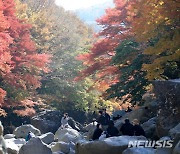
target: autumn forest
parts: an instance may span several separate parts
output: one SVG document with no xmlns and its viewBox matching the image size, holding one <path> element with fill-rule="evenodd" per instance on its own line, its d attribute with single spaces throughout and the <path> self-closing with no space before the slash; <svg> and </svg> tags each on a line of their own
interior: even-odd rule
<svg viewBox="0 0 180 154">
<path fill-rule="evenodd" d="M 179 23 L 180 15 L 179 10 L 180 4 L 178 0 L 114 0 L 114 8 L 107 8 L 104 15 L 97 19 L 97 23 L 103 28 L 96 33 L 93 28 L 82 21 L 72 11 L 66 11 L 62 8 L 56 5 L 53 0 L 0 0 L 0 115 L 5 117 L 8 113 L 12 112 L 20 116 L 31 116 L 44 109 L 59 110 L 63 112 L 71 111 L 75 113 L 95 111 L 105 106 L 110 111 L 122 109 L 123 105 L 138 106 L 143 104 L 142 96 L 147 92 L 151 92 L 153 88 L 152 83 L 155 80 L 167 80 L 180 78 L 180 34 Z"/>
</svg>

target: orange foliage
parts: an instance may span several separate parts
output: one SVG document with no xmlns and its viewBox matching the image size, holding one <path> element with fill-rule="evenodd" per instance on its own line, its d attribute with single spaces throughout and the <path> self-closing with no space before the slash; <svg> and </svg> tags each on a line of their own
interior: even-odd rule
<svg viewBox="0 0 180 154">
<path fill-rule="evenodd" d="M 14 0 L 0 0 L 0 47 L 1 45 L 0 52 L 0 75 L 2 79 L 2 82 L 10 85 L 14 88 L 20 88 L 23 90 L 30 91 L 34 90 L 40 86 L 40 73 L 49 71 L 47 65 L 50 61 L 50 55 L 44 54 L 37 54 L 36 49 L 35 43 L 31 39 L 30 31 L 31 25 L 26 24 L 22 21 L 17 18 L 15 12 L 15 7 Z M 4 99 L 6 95 L 6 92 L 2 85 L 0 89 L 0 101 L 1 107 L 5 106 L 16 106 L 17 102 L 13 102 L 10 97 L 4 103 Z M 30 105 L 29 101 L 24 101 L 18 104 L 22 106 L 29 106 L 29 108 L 26 108 L 26 114 L 30 114 L 32 111 L 31 107 L 36 104 Z M 18 113 L 22 111 L 16 112 Z"/>
</svg>

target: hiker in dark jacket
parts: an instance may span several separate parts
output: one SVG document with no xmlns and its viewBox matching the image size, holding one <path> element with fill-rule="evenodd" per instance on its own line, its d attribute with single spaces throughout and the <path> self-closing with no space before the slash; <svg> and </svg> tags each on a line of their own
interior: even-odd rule
<svg viewBox="0 0 180 154">
<path fill-rule="evenodd" d="M 136 136 L 145 136 L 145 132 L 141 126 L 140 125 L 138 120 L 136 119 L 133 120 L 133 123 L 134 127 L 133 125 L 134 135 Z"/>
<path fill-rule="evenodd" d="M 107 112 L 106 114 L 106 109 L 103 109 L 103 114 L 105 118 L 105 125 L 108 125 L 110 120 L 110 116 Z"/>
<path fill-rule="evenodd" d="M 121 131 L 123 135 L 133 136 L 134 135 L 134 131 L 133 126 L 130 122 L 129 119 L 125 119 L 125 123 L 121 126 L 120 131 Z"/>
<path fill-rule="evenodd" d="M 106 116 L 104 116 L 102 111 L 99 111 L 99 116 L 97 120 L 98 123 L 102 125 L 105 125 L 105 120 L 106 122 L 105 117 Z"/>
<path fill-rule="evenodd" d="M 103 131 L 101 125 L 102 124 L 97 124 L 97 126 L 95 127 L 97 127 L 94 132 L 92 139 L 94 140 L 98 140 L 101 135 Z"/>
<path fill-rule="evenodd" d="M 107 129 L 107 133 L 106 137 L 109 137 L 118 136 L 119 132 L 117 128 L 114 126 L 114 122 L 111 120 L 110 119 L 109 124 Z"/>
</svg>

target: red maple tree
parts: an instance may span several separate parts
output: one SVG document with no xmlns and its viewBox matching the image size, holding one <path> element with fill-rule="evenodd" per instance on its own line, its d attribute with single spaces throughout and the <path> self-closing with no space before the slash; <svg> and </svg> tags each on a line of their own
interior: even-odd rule
<svg viewBox="0 0 180 154">
<path fill-rule="evenodd" d="M 41 72 L 47 72 L 48 70 L 47 64 L 50 62 L 50 55 L 37 53 L 35 43 L 31 39 L 30 31 L 31 25 L 26 24 L 24 21 L 19 20 L 16 16 L 15 11 L 16 13 L 14 0 L 0 0 L 0 58 L 0 72 L 1 84 L 0 91 L 0 103 L 1 107 L 7 106 L 10 107 L 16 106 L 17 107 L 24 107 L 23 110 L 32 110 L 32 102 L 30 106 L 28 99 L 20 99 L 15 101 L 10 98 L 12 97 L 5 98 L 7 93 L 5 89 L 4 90 L 4 85 L 10 85 L 14 89 L 20 89 L 28 92 L 32 92 L 39 87 L 40 87 L 41 83 L 40 84 L 41 75 L 40 77 Z M 25 112 L 29 114 L 31 113 Z"/>
</svg>

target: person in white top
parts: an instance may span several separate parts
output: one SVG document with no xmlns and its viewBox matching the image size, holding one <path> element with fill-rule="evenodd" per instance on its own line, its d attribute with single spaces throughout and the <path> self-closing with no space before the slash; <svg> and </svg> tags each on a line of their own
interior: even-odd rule
<svg viewBox="0 0 180 154">
<path fill-rule="evenodd" d="M 64 113 L 64 115 L 61 120 L 61 128 L 65 128 L 69 127 L 68 121 L 69 119 L 68 113 Z"/>
</svg>

